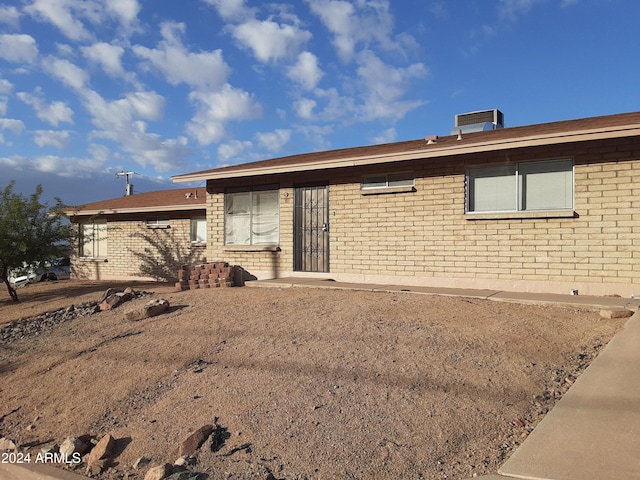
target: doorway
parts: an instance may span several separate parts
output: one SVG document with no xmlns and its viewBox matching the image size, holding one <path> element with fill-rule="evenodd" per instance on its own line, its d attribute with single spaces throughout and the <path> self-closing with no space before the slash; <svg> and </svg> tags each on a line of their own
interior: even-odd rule
<svg viewBox="0 0 640 480">
<path fill-rule="evenodd" d="M 294 191 L 294 271 L 307 272 L 329 272 L 329 187 L 326 185 L 296 187 Z"/>
</svg>

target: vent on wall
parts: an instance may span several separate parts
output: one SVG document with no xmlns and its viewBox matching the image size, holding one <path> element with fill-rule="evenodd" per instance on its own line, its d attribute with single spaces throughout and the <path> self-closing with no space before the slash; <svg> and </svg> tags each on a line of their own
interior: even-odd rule
<svg viewBox="0 0 640 480">
<path fill-rule="evenodd" d="M 492 110 L 477 111 L 455 115 L 455 125 L 451 131 L 451 135 L 457 134 L 461 131 L 464 133 L 468 133 L 489 130 L 499 129 L 504 127 L 504 116 L 502 112 L 496 108 Z"/>
</svg>

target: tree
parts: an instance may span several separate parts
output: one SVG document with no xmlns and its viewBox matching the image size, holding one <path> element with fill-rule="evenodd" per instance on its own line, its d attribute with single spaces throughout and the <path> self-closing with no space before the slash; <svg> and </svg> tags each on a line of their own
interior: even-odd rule
<svg viewBox="0 0 640 480">
<path fill-rule="evenodd" d="M 20 194 L 13 191 L 15 181 L 11 181 L 1 193 L 0 202 L 0 279 L 6 284 L 9 294 L 13 301 L 17 302 L 18 298 L 15 288 L 9 283 L 10 270 L 26 266 L 33 266 L 41 264 L 48 260 L 67 255 L 72 237 L 72 229 L 63 211 L 64 206 L 59 198 L 55 198 L 55 204 L 52 208 L 47 203 L 41 204 L 42 186 L 38 185 L 35 192 L 27 198 Z"/>
</svg>

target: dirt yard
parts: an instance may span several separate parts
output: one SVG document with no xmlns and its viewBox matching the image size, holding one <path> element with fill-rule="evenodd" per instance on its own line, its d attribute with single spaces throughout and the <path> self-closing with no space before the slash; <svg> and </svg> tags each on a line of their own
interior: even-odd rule
<svg viewBox="0 0 640 480">
<path fill-rule="evenodd" d="M 208 423 L 216 428 L 188 468 L 208 479 L 460 479 L 491 473 L 510 455 L 609 339 L 621 328 L 625 320 L 601 320 L 597 311 L 412 294 L 296 288 L 228 288 L 177 292 L 163 284 L 132 284 L 133 288 L 153 292 L 114 309 L 84 316 L 0 341 L 0 437 L 11 439 L 25 451 L 34 453 L 69 436 L 112 434 L 118 441 L 112 466 L 98 476 L 103 479 L 143 479 L 150 467 L 176 460 L 176 449 L 191 432 Z M 0 331 L 17 328 L 14 320 L 99 299 L 110 283 L 82 283 L 65 281 L 29 286 L 18 291 L 22 301 L 14 306 L 4 291 L 0 294 Z M 172 306 L 168 313 L 136 322 L 125 321 L 124 312 L 153 298 L 166 298 Z M 144 456 L 151 460 L 148 465 L 134 468 L 136 460 Z M 65 466 L 85 475 L 84 464 Z"/>
</svg>

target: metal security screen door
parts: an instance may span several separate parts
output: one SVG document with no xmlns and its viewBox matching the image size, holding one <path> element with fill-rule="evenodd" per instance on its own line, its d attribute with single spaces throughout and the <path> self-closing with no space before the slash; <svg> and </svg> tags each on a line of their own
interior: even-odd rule
<svg viewBox="0 0 640 480">
<path fill-rule="evenodd" d="M 295 189 L 294 198 L 295 203 L 294 220 L 294 270 L 306 272 L 329 272 L 329 207 L 328 186 L 299 187 Z"/>
</svg>

